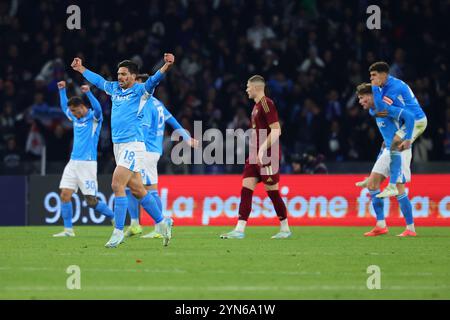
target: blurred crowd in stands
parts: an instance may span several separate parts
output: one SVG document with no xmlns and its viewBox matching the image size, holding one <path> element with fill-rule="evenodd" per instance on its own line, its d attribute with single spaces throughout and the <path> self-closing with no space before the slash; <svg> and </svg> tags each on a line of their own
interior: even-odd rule
<svg viewBox="0 0 450 320">
<path fill-rule="evenodd" d="M 64 78 L 69 84 L 69 95 L 79 95 L 84 79 L 70 68 L 71 60 L 77 56 L 83 59 L 85 66 L 111 80 L 115 80 L 117 63 L 125 59 L 131 59 L 139 64 L 143 72 L 153 73 L 162 65 L 163 52 L 173 52 L 176 57 L 176 65 L 154 93 L 188 131 L 193 132 L 194 121 L 202 121 L 203 129 L 248 129 L 253 102 L 248 99 L 245 92 L 246 81 L 251 75 L 262 74 L 267 82 L 267 94 L 277 105 L 282 127 L 282 173 L 325 173 L 328 162 L 375 161 L 382 142 L 374 121 L 358 105 L 355 95 L 355 85 L 368 80 L 368 66 L 377 60 L 386 60 L 391 66 L 391 74 L 405 81 L 411 86 L 428 117 L 428 129 L 414 145 L 414 162 L 450 161 L 450 95 L 449 44 L 448 40 L 450 1 L 379 1 L 382 21 L 381 30 L 369 30 L 366 26 L 368 1 L 322 0 L 255 0 L 167 0 L 149 1 L 111 0 L 107 2 L 88 1 L 30 1 L 10 0 L 0 2 L 0 159 L 3 174 L 19 171 L 36 172 L 37 167 L 24 168 L 19 164 L 40 160 L 45 145 L 47 163 L 64 163 L 69 159 L 72 139 L 71 125 L 60 111 L 56 83 Z M 114 166 L 110 133 L 110 100 L 102 91 L 92 89 L 102 104 L 105 119 L 99 143 L 99 173 L 111 173 Z M 175 166 L 170 163 L 171 131 L 167 131 L 164 144 L 165 154 L 161 161 L 160 173 L 223 173 L 240 172 L 241 167 L 216 165 Z M 73 2 L 81 7 L 81 30 L 68 30 L 66 9 Z"/>
</svg>

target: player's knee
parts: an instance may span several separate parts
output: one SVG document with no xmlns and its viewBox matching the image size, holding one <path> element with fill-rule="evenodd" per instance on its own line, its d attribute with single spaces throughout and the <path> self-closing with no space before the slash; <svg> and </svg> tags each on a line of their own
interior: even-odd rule
<svg viewBox="0 0 450 320">
<path fill-rule="evenodd" d="M 63 203 L 70 202 L 71 200 L 71 192 L 70 192 L 63 190 L 62 192 L 61 190 L 60 196 L 61 200 Z"/>
<path fill-rule="evenodd" d="M 85 199 L 87 203 L 88 207 L 93 208 L 95 208 L 97 205 L 98 201 L 96 197 L 94 196 L 85 196 Z"/>
<path fill-rule="evenodd" d="M 278 183 L 274 184 L 264 184 L 265 190 L 268 191 L 278 191 L 279 189 Z"/>
<path fill-rule="evenodd" d="M 254 190 L 256 186 L 256 181 L 255 181 L 251 179 L 244 179 L 242 182 L 242 187 L 244 187 L 251 190 Z"/>
<path fill-rule="evenodd" d="M 125 189 L 125 186 L 124 186 L 116 181 L 113 180 L 111 186 L 112 189 L 114 193 L 122 192 L 123 191 L 124 193 Z"/>
<path fill-rule="evenodd" d="M 135 198 L 139 199 L 144 198 L 147 193 L 149 191 L 144 188 L 130 188 L 130 190 L 132 194 Z"/>
</svg>

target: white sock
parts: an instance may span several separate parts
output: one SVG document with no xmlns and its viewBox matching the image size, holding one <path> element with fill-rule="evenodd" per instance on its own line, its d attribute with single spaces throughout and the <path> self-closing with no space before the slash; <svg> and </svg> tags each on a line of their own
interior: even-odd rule
<svg viewBox="0 0 450 320">
<path fill-rule="evenodd" d="M 290 232 L 289 226 L 288 224 L 288 220 L 287 218 L 281 221 L 280 222 L 280 231 L 283 232 Z"/>
<path fill-rule="evenodd" d="M 386 228 L 386 221 L 384 220 L 377 220 L 376 226 L 382 228 Z"/>
<path fill-rule="evenodd" d="M 139 220 L 137 219 L 131 219 L 131 226 L 139 225 Z"/>
<path fill-rule="evenodd" d="M 238 220 L 235 230 L 239 232 L 244 232 L 245 230 L 246 225 L 247 221 L 243 220 Z"/>
<path fill-rule="evenodd" d="M 415 232 L 415 229 L 414 224 L 410 224 L 406 226 L 406 229 L 411 231 L 414 232 Z"/>
<path fill-rule="evenodd" d="M 65 228 L 65 232 L 69 232 L 73 233 L 73 228 Z"/>
<path fill-rule="evenodd" d="M 123 230 L 120 230 L 116 228 L 114 230 L 115 235 L 116 234 L 123 234 Z"/>
</svg>

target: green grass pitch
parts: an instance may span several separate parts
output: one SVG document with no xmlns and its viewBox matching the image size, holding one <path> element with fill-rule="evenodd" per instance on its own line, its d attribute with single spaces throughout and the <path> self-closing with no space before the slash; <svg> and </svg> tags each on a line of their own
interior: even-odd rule
<svg viewBox="0 0 450 320">
<path fill-rule="evenodd" d="M 221 240 L 218 236 L 223 232 L 229 231 L 231 227 L 174 227 L 174 237 L 169 247 L 162 247 L 162 240 L 131 238 L 115 250 L 103 248 L 111 233 L 111 227 L 76 227 L 77 238 L 52 238 L 51 234 L 61 231 L 61 227 L 0 227 L 0 299 L 225 299 L 450 299 L 450 228 L 418 228 L 419 238 L 400 239 L 394 236 L 401 232 L 403 228 L 391 228 L 389 235 L 373 238 L 366 238 L 361 235 L 370 228 L 364 227 L 293 227 L 294 236 L 287 240 L 271 240 L 270 236 L 278 230 L 274 227 L 256 227 L 248 226 L 245 240 Z M 70 275 L 66 271 L 70 265 L 78 265 L 81 271 L 81 290 L 68 290 L 65 283 Z M 381 289 L 368 290 L 366 282 L 371 275 L 366 272 L 370 265 L 379 266 L 381 273 Z"/>
</svg>

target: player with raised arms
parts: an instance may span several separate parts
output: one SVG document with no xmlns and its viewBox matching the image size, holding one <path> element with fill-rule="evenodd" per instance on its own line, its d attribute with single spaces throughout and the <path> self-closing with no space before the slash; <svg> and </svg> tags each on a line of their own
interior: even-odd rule
<svg viewBox="0 0 450 320">
<path fill-rule="evenodd" d="M 163 245 L 167 246 L 171 238 L 173 220 L 169 218 L 164 218 L 156 200 L 152 195 L 143 185 L 140 172 L 142 169 L 145 150 L 144 137 L 142 127 L 142 109 L 158 84 L 174 62 L 175 58 L 173 54 L 167 53 L 163 55 L 165 64 L 143 84 L 135 82 L 139 72 L 137 64 L 128 60 L 122 61 L 118 66 L 118 81 L 107 81 L 99 75 L 85 68 L 80 58 L 75 58 L 72 64 L 72 68 L 80 73 L 91 83 L 111 96 L 112 103 L 111 122 L 112 139 L 114 146 L 114 152 L 116 164 L 112 179 L 112 189 L 115 195 L 114 213 L 115 219 L 115 227 L 109 241 L 104 246 L 108 248 L 118 247 L 124 240 L 124 227 L 128 203 L 125 188 L 129 187 L 134 196 L 138 198 L 140 203 L 153 219 L 163 235 Z"/>
<path fill-rule="evenodd" d="M 86 94 L 93 109 L 88 108 L 81 97 L 74 96 L 68 100 L 66 92 L 66 84 L 64 80 L 57 83 L 59 91 L 61 109 L 67 117 L 73 124 L 73 147 L 70 159 L 64 170 L 60 184 L 61 209 L 61 213 L 64 223 L 64 231 L 60 233 L 55 234 L 54 237 L 75 237 L 72 224 L 73 210 L 73 206 L 71 200 L 73 193 L 80 189 L 84 196 L 88 206 L 97 212 L 110 218 L 114 221 L 114 214 L 108 207 L 105 202 L 98 200 L 96 196 L 97 192 L 97 147 L 103 119 L 101 105 L 90 90 L 89 86 L 85 85 L 81 87 L 82 92 Z"/>
<path fill-rule="evenodd" d="M 144 157 L 144 161 L 143 168 L 141 172 L 144 186 L 156 200 L 160 209 L 162 210 L 162 203 L 158 193 L 158 175 L 157 166 L 159 159 L 163 152 L 163 143 L 165 124 L 169 124 L 175 131 L 181 135 L 184 141 L 188 143 L 191 147 L 197 148 L 199 142 L 190 136 L 189 132 L 183 128 L 167 109 L 163 103 L 153 96 L 148 99 L 143 109 L 143 119 L 142 123 L 146 150 Z M 128 209 L 131 219 L 131 223 L 125 233 L 126 238 L 142 233 L 142 228 L 139 222 L 139 205 L 138 200 L 134 197 L 129 189 L 126 190 L 128 201 Z M 156 224 L 155 230 L 141 237 L 143 238 L 162 238 L 161 232 Z M 146 74 L 139 74 L 136 81 L 143 84 L 150 76 Z"/>
</svg>

